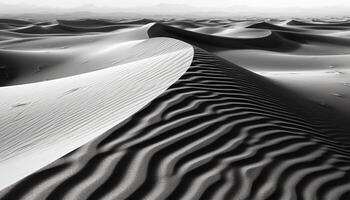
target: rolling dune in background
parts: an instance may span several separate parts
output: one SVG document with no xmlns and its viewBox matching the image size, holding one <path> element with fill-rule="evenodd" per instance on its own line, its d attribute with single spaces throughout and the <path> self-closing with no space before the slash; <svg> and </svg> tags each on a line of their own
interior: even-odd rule
<svg viewBox="0 0 350 200">
<path fill-rule="evenodd" d="M 126 20 L 107 20 L 97 19 L 75 20 L 58 20 L 54 22 L 38 22 L 21 20 L 1 19 L 0 24 L 0 91 L 3 97 L 0 103 L 0 188 L 0 198 L 9 200 L 56 199 L 169 199 L 300 200 L 325 200 L 350 199 L 350 85 L 349 81 L 350 27 L 349 22 L 277 21 L 243 21 L 212 19 L 208 20 L 170 20 L 154 21 L 146 19 Z"/>
</svg>

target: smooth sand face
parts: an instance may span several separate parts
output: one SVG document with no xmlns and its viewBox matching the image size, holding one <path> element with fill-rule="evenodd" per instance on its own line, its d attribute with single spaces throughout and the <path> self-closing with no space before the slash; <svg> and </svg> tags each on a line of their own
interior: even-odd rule
<svg viewBox="0 0 350 200">
<path fill-rule="evenodd" d="M 18 45 L 10 50 L 2 50 L 3 55 L 7 53 L 13 55 L 13 59 L 18 58 L 27 59 L 28 67 L 42 61 L 41 59 L 31 59 L 34 57 L 38 58 L 49 51 L 49 55 L 44 58 L 48 62 L 58 62 L 55 66 L 49 65 L 49 69 L 35 72 L 20 68 L 18 74 L 10 84 L 10 86 L 0 87 L 0 91 L 2 95 L 0 107 L 1 134 L 0 145 L 0 190 L 41 168 L 89 141 L 110 130 L 119 123 L 136 112 L 167 89 L 172 84 L 189 68 L 193 55 L 193 47 L 183 42 L 167 38 L 160 38 L 140 40 L 120 40 L 116 44 L 110 39 L 120 36 L 111 34 L 105 40 L 100 37 L 96 43 L 84 45 L 73 44 L 74 47 L 66 49 L 57 49 L 53 48 L 42 50 L 35 44 L 43 42 L 42 40 L 32 41 L 30 45 L 20 44 L 26 46 L 25 50 L 18 50 Z M 46 42 L 59 41 L 65 38 L 49 38 Z M 87 58 L 89 64 L 79 63 Z M 46 78 L 53 79 L 46 81 L 39 80 Z M 127 33 L 128 36 L 132 35 L 133 31 Z M 12 85 L 18 83 L 22 85 Z M 32 83 L 26 82 L 39 81 Z"/>
</svg>

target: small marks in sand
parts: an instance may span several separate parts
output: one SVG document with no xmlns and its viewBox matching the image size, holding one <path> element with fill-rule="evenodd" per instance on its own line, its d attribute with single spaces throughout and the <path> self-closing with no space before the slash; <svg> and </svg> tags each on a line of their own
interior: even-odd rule
<svg viewBox="0 0 350 200">
<path fill-rule="evenodd" d="M 318 104 L 320 106 L 326 108 L 330 107 L 329 104 L 326 104 L 328 103 L 322 100 L 314 100 L 314 102 Z"/>
<path fill-rule="evenodd" d="M 22 102 L 14 104 L 13 103 L 12 108 L 17 108 L 25 106 L 30 104 L 30 102 Z"/>
<path fill-rule="evenodd" d="M 84 64 L 85 64 L 89 62 L 88 60 L 85 60 L 81 63 Z"/>
<path fill-rule="evenodd" d="M 345 95 L 344 94 L 336 93 L 332 93 L 332 95 L 340 98 L 345 98 Z"/>
<path fill-rule="evenodd" d="M 7 79 L 9 78 L 9 74 L 7 66 L 1 66 L 0 64 L 0 79 Z M 0 81 L 1 83 L 1 80 Z"/>
<path fill-rule="evenodd" d="M 121 60 L 120 59 L 116 59 L 111 61 L 111 66 L 115 66 L 117 64 L 121 62 Z"/>
<path fill-rule="evenodd" d="M 66 49 L 70 47 L 68 46 L 64 46 L 60 47 L 60 49 Z"/>
<path fill-rule="evenodd" d="M 96 69 L 94 70 L 99 70 L 107 68 L 103 66 L 99 66 L 94 68 Z"/>
<path fill-rule="evenodd" d="M 113 62 L 112 60 L 112 65 L 114 65 L 118 63 L 120 61 L 118 60 L 114 60 Z"/>
<path fill-rule="evenodd" d="M 350 83 L 343 83 L 344 86 L 349 87 L 350 87 Z"/>
<path fill-rule="evenodd" d="M 38 65 L 36 68 L 36 72 L 38 72 L 42 71 L 43 66 L 42 65 Z"/>
<path fill-rule="evenodd" d="M 333 74 L 338 75 L 343 74 L 343 72 L 335 70 L 331 70 L 324 72 L 328 74 Z"/>
<path fill-rule="evenodd" d="M 64 92 L 59 98 L 63 97 L 64 96 L 68 95 L 77 91 L 83 88 L 81 87 L 76 87 L 78 88 L 73 88 Z"/>
<path fill-rule="evenodd" d="M 32 148 L 35 144 L 37 142 L 34 141 L 27 144 L 24 144 L 17 147 L 16 148 L 17 151 L 22 151 Z"/>
</svg>

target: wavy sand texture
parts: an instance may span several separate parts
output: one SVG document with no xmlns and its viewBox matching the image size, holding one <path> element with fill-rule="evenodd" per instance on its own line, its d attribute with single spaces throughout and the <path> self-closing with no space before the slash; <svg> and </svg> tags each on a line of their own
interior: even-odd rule
<svg viewBox="0 0 350 200">
<path fill-rule="evenodd" d="M 269 199 L 348 199 L 350 194 L 349 152 L 350 146 L 339 137 L 324 132 L 322 128 L 301 116 L 304 108 L 281 94 L 278 87 L 248 71 L 223 61 L 197 47 L 192 66 L 174 85 L 140 111 L 120 124 L 116 130 L 99 138 L 55 162 L 51 165 L 2 192 L 2 199 L 124 199 L 184 199 L 188 200 L 199 199 L 248 199 L 252 200 Z"/>
<path fill-rule="evenodd" d="M 271 20 L 232 20 L 210 19 L 197 20 L 183 19 L 163 20 L 159 23 L 142 26 L 152 20 L 142 19 L 138 20 L 94 20 L 60 21 L 62 31 L 66 25 L 69 35 L 12 33 L 16 29 L 0 31 L 0 38 L 4 33 L 0 60 L 6 64 L 3 73 L 8 69 L 16 72 L 11 80 L 5 81 L 8 86 L 0 89 L 28 87 L 32 85 L 53 86 L 44 92 L 61 103 L 44 104 L 43 94 L 32 101 L 10 101 L 6 108 L 17 114 L 3 129 L 26 132 L 27 140 L 36 141 L 35 133 L 39 133 L 38 143 L 21 144 L 25 150 L 17 149 L 19 140 L 9 133 L 7 148 L 0 151 L 11 156 L 10 151 L 31 154 L 27 158 L 36 159 L 36 144 L 42 153 L 50 143 L 63 149 L 79 140 L 67 138 L 67 142 L 54 139 L 75 130 L 86 130 L 80 136 L 100 134 L 105 126 L 115 124 L 116 120 L 122 120 L 114 109 L 120 105 L 138 105 L 130 95 L 137 93 L 136 97 L 144 98 L 172 75 L 168 68 L 182 71 L 192 58 L 192 47 L 177 40 L 194 45 L 194 57 L 191 65 L 179 79 L 170 87 L 161 91 L 147 102 L 141 102 L 144 106 L 133 115 L 129 109 L 123 121 L 111 130 L 46 166 L 0 191 L 0 199 L 9 200 L 74 199 L 85 200 L 133 200 L 143 199 L 152 200 L 171 199 L 194 200 L 198 199 L 229 200 L 350 200 L 350 150 L 348 98 L 350 84 L 346 82 L 349 72 L 348 67 L 350 39 L 345 36 L 350 29 L 346 21 L 334 23 L 328 22 L 316 23 L 310 22 Z M 129 91 L 117 92 L 125 81 L 116 80 L 121 74 L 115 70 L 120 67 L 128 71 L 129 76 L 158 78 L 151 83 L 147 80 L 127 82 L 122 86 Z M 30 124 L 26 119 L 36 119 L 42 115 L 50 116 L 25 129 L 13 123 Z M 5 29 L 8 23 L 23 23 L 17 27 L 29 26 L 34 23 L 3 20 Z M 45 68 L 39 72 L 33 72 L 38 61 L 46 62 Z M 91 33 L 91 31 L 107 31 L 124 26 L 128 28 L 106 33 Z M 170 37 L 178 40 L 159 38 L 147 40 L 148 34 L 152 37 Z M 47 77 L 54 80 L 29 84 Z M 156 68 L 143 73 L 148 64 Z M 30 92 L 24 89 L 15 91 L 25 94 Z M 35 24 L 44 27 L 50 24 Z M 53 109 L 50 113 L 40 112 Z M 327 89 L 331 87 L 332 97 Z M 48 134 L 49 138 L 39 138 Z M 26 152 L 29 146 L 34 149 Z M 14 93 L 13 100 L 19 95 Z M 33 164 L 28 161 L 24 165 Z"/>
<path fill-rule="evenodd" d="M 5 87 L 0 87 L 0 92 L 2 96 L 0 107 L 0 130 L 1 134 L 0 143 L 0 190 L 9 185 L 32 173 L 109 130 L 122 121 L 139 110 L 150 101 L 162 93 L 182 75 L 190 65 L 193 55 L 192 47 L 180 41 L 164 38 L 148 39 L 148 47 L 144 45 L 133 47 L 134 52 L 147 53 L 150 57 L 96 71 L 53 80 Z M 158 49 L 152 48 L 155 43 Z M 149 54 L 154 51 L 154 55 Z"/>
</svg>

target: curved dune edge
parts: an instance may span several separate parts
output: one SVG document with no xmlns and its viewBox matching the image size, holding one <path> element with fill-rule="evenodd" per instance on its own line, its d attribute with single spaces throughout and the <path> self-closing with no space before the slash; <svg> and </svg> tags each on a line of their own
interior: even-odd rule
<svg viewBox="0 0 350 200">
<path fill-rule="evenodd" d="M 0 193 L 0 199 L 47 199 L 51 200 L 72 199 L 86 200 L 107 199 L 174 199 L 211 199 L 215 200 L 240 199 L 258 200 L 275 199 L 325 199 L 347 200 L 350 185 L 349 170 L 349 162 L 350 146 L 334 130 L 328 131 L 306 118 L 302 112 L 305 107 L 312 108 L 304 101 L 300 107 L 292 93 L 282 94 L 279 86 L 274 86 L 268 80 L 238 66 L 227 62 L 195 46 L 193 62 L 190 67 L 180 79 L 152 102 L 123 122 L 112 132 L 107 133 L 24 179 Z"/>
<path fill-rule="evenodd" d="M 0 106 L 1 135 L 0 144 L 0 190 L 16 182 L 91 140 L 111 129 L 119 123 L 139 110 L 163 92 L 179 78 L 190 66 L 193 56 L 193 47 L 178 40 L 164 38 L 149 39 L 149 43 L 170 47 L 164 48 L 164 52 L 156 56 L 132 62 L 101 70 L 49 81 L 5 87 L 0 87 L 0 93 L 4 94 Z M 148 53 L 156 50 L 144 47 L 143 51 Z M 165 49 L 173 49 L 169 52 Z"/>
<path fill-rule="evenodd" d="M 170 57 L 182 50 L 181 45 L 170 52 L 168 46 L 144 39 L 150 37 L 171 37 L 194 45 L 194 56 L 191 66 L 180 78 L 160 95 L 122 122 L 103 134 L 8 187 L 0 190 L 0 199 L 12 200 L 113 199 L 174 199 L 207 199 L 292 200 L 299 199 L 312 200 L 317 199 L 350 200 L 350 156 L 349 117 L 344 116 L 325 98 L 308 99 L 313 96 L 311 92 L 305 94 L 299 93 L 313 85 L 304 83 L 315 81 L 324 92 L 329 85 L 333 89 L 327 94 L 338 106 L 343 101 L 342 112 L 348 109 L 350 92 L 348 78 L 349 38 L 340 38 L 334 34 L 349 30 L 345 27 L 317 25 L 293 26 L 278 20 L 260 24 L 255 29 L 266 29 L 273 33 L 266 37 L 232 38 L 217 36 L 210 32 L 204 34 L 188 31 L 192 27 L 207 27 L 211 30 L 232 29 L 248 30 L 257 21 L 209 20 L 175 20 L 162 23 L 150 24 L 137 28 L 128 28 L 106 33 L 87 33 L 101 28 L 104 23 L 95 20 L 91 26 L 82 20 L 71 26 L 83 33 L 58 37 L 54 34 L 18 34 L 5 36 L 19 39 L 0 41 L 3 49 L 0 53 L 6 59 L 12 53 L 16 61 L 23 60 L 20 54 L 30 55 L 35 72 L 34 53 L 24 51 L 47 49 L 51 56 L 43 56 L 47 59 L 55 58 L 62 53 L 66 53 L 69 63 L 42 68 L 35 79 L 23 81 L 22 77 L 35 74 L 26 72 L 8 85 L 33 83 L 39 85 L 43 78 L 56 79 L 78 75 L 135 61 L 142 63 L 150 58 L 164 57 L 163 47 Z M 13 121 L 23 120 L 26 106 L 31 106 L 32 102 L 23 100 L 10 105 L 11 109 L 19 112 Z M 86 89 L 76 84 L 61 94 L 60 98 L 67 98 Z M 97 101 L 108 106 L 119 103 L 99 101 L 100 94 L 76 102 L 83 104 L 89 101 Z M 302 79 L 285 84 L 276 79 L 277 75 L 286 82 L 286 77 L 298 77 Z M 301 84 L 302 90 L 292 90 L 292 84 Z M 136 51 L 132 51 L 136 46 L 141 49 L 142 61 Z M 302 77 L 297 71 L 310 69 Z M 262 70 L 269 72 L 261 76 L 255 73 Z M 121 26 L 129 26 L 127 21 L 122 20 Z M 315 71 L 322 77 L 315 80 Z M 7 66 L 22 67 L 9 62 Z M 270 76 L 273 71 L 279 72 L 274 77 Z M 154 43 L 153 47 L 147 46 L 148 42 Z M 101 127 L 91 126 L 95 131 Z M 70 121 L 71 115 L 63 120 Z M 81 120 L 79 124 L 90 123 Z M 83 47 L 83 52 L 75 47 Z"/>
<path fill-rule="evenodd" d="M 9 49 L 0 49 L 0 65 L 7 74 L 7 78 L 2 79 L 4 86 L 18 85 L 56 79 L 98 70 L 114 66 L 163 54 L 164 51 L 174 51 L 180 48 L 174 44 L 170 49 L 168 45 L 161 45 L 153 40 L 148 40 L 147 29 L 148 31 L 148 25 L 138 28 L 125 30 L 121 32 L 117 32 L 95 35 L 68 37 L 70 36 L 63 36 L 53 37 L 29 41 L 19 41 L 9 45 Z M 153 49 L 149 52 L 145 49 Z"/>
</svg>

